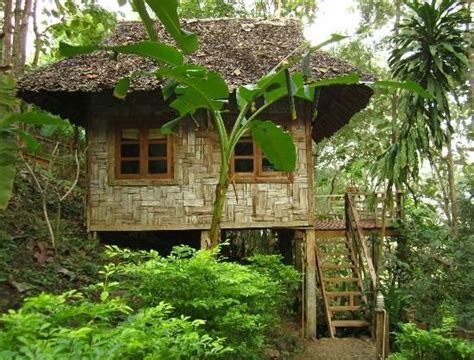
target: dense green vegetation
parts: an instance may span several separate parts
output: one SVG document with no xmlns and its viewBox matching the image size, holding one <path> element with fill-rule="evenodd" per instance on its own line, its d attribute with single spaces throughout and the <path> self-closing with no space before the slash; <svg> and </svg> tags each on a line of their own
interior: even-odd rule
<svg viewBox="0 0 474 360">
<path fill-rule="evenodd" d="M 23 19 L 1 20 L 14 25 L 14 45 L 3 40 L 0 85 L 0 207 L 5 207 L 14 188 L 7 211 L 0 213 L 0 310 L 14 309 L 0 317 L 0 358 L 177 358 L 199 358 L 250 359 L 264 356 L 264 351 L 280 334 L 291 311 L 300 279 L 298 273 L 282 264 L 277 256 L 255 256 L 240 264 L 227 262 L 215 252 L 179 247 L 167 258 L 153 251 L 137 252 L 111 247 L 106 258 L 101 244 L 86 238 L 83 222 L 81 179 L 74 185 L 75 155 L 61 159 L 69 168 L 59 168 L 54 159 L 49 167 L 30 167 L 24 156 L 28 152 L 56 157 L 38 144 L 32 134 L 52 135 L 55 131 L 62 140 L 84 135 L 62 125 L 62 120 L 23 105 L 14 95 L 15 77 L 41 63 L 58 60 L 60 41 L 85 48 L 62 47 L 69 54 L 91 51 L 114 28 L 117 18 L 94 1 L 53 1 L 47 9 L 41 1 L 0 2 L 2 12 L 10 4 Z M 377 89 L 370 106 L 333 137 L 314 146 L 317 194 L 343 193 L 349 184 L 363 191 L 405 191 L 407 200 L 399 237 L 381 239 L 384 256 L 380 277 L 380 290 L 384 293 L 397 351 L 390 359 L 467 359 L 473 356 L 472 340 L 474 312 L 473 164 L 469 152 L 472 135 L 468 77 L 469 19 L 469 4 L 454 0 L 432 1 L 393 1 L 357 0 L 354 5 L 361 13 L 360 34 L 330 51 L 378 78 L 416 82 L 424 88 L 424 95 L 406 88 Z M 180 117 L 163 129 L 169 131 L 198 107 L 213 111 L 218 119 L 229 90 L 218 74 L 183 62 L 183 54 L 196 50 L 197 38 L 177 27 L 169 33 L 177 40 L 177 49 L 157 43 L 145 54 L 166 65 L 157 74 L 168 78 L 172 89 L 181 81 L 180 99 L 193 103 L 192 109 L 174 102 Z M 147 11 L 172 29 L 179 15 L 193 17 L 291 15 L 311 21 L 317 13 L 317 1 L 252 1 L 247 6 L 241 1 L 202 0 L 173 2 L 160 8 L 154 0 L 132 0 L 134 6 L 146 24 L 151 41 L 158 40 Z M 268 102 L 296 93 L 306 87 L 298 73 L 288 81 L 288 63 L 250 88 L 241 87 L 237 98 L 242 109 L 240 121 L 248 124 L 227 137 L 220 121 L 223 159 L 229 159 L 235 141 L 249 129 L 255 136 L 269 130 L 275 139 L 286 135 L 268 123 L 251 122 L 255 98 L 263 94 Z M 393 35 L 382 40 L 382 47 L 391 54 L 388 62 L 380 60 L 380 46 L 367 45 L 376 30 L 394 26 Z M 23 34 L 31 21 L 35 35 L 35 53 L 28 64 Z M 114 95 L 123 99 L 136 73 L 119 82 Z M 270 157 L 291 140 L 287 137 L 266 149 Z M 282 169 L 293 169 L 294 152 L 286 150 Z M 294 350 L 292 337 L 285 334 L 288 347 L 279 347 L 282 353 Z M 229 186 L 225 161 L 221 179 L 221 189 Z M 77 140 L 75 147 L 82 167 L 82 148 Z M 130 52 L 130 48 L 108 48 L 108 50 Z"/>
<path fill-rule="evenodd" d="M 281 325 L 283 315 L 288 313 L 288 306 L 293 301 L 299 282 L 299 275 L 292 267 L 281 265 L 279 257 L 262 255 L 249 259 L 249 266 L 217 260 L 215 251 L 198 251 L 185 247 L 177 247 L 169 257 L 164 258 L 154 251 L 133 252 L 109 247 L 109 255 L 116 261 L 104 267 L 102 282 L 85 288 L 80 292 L 74 290 L 58 295 L 41 294 L 26 300 L 24 305 L 17 311 L 11 310 L 0 318 L 4 330 L 0 334 L 0 358 L 26 357 L 75 359 L 80 358 L 98 359 L 109 358 L 148 358 L 171 359 L 195 358 L 251 359 L 260 357 L 263 348 Z"/>
<path fill-rule="evenodd" d="M 452 330 L 449 326 L 428 331 L 419 329 L 413 324 L 403 324 L 399 332 L 397 332 L 396 341 L 397 346 L 400 352 L 389 356 L 388 360 L 432 360 L 441 359 L 450 360 L 471 359 L 474 354 L 474 345 L 471 343 L 452 336 Z"/>
</svg>

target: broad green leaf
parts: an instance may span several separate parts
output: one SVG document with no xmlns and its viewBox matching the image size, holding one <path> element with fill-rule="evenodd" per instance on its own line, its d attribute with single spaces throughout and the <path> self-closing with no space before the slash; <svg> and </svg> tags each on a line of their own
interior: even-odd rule
<svg viewBox="0 0 474 360">
<path fill-rule="evenodd" d="M 16 81 L 12 76 L 4 74 L 0 74 L 0 118 L 7 113 L 12 110 L 12 108 L 20 104 L 20 100 L 15 96 L 16 90 Z"/>
<path fill-rule="evenodd" d="M 15 163 L 11 160 L 16 158 L 17 150 L 16 142 L 12 139 L 5 136 L 0 135 L 0 204 L 0 210 L 4 210 L 7 206 L 13 190 L 14 177 L 16 172 L 15 167 Z"/>
<path fill-rule="evenodd" d="M 12 107 L 16 106 L 20 104 L 20 100 L 14 96 L 9 96 L 5 94 L 1 93 L 0 94 L 3 96 L 0 96 L 0 105 L 2 105 L 8 107 Z"/>
<path fill-rule="evenodd" d="M 130 77 L 122 77 L 116 84 L 113 94 L 116 98 L 121 99 L 125 99 L 126 96 L 130 85 Z"/>
<path fill-rule="evenodd" d="M 173 79 L 179 84 L 175 89 L 176 98 L 170 105 L 179 112 L 180 116 L 184 116 L 188 114 L 193 114 L 198 108 L 206 108 L 212 110 L 220 110 L 227 99 L 229 95 L 227 84 L 218 73 L 210 71 L 201 66 L 185 64 L 181 66 L 172 68 L 163 68 L 157 71 L 158 76 Z"/>
<path fill-rule="evenodd" d="M 248 125 L 253 137 L 254 141 L 261 147 L 263 152 L 271 163 L 274 165 L 277 170 L 291 172 L 295 170 L 296 164 L 296 149 L 290 134 L 270 121 L 253 120 Z"/>
<path fill-rule="evenodd" d="M 423 97 L 427 98 L 431 98 L 431 95 L 417 83 L 412 81 L 400 81 L 385 80 L 381 81 L 376 81 L 374 84 L 375 88 L 398 89 L 411 91 Z"/>
<path fill-rule="evenodd" d="M 15 128 L 10 130 L 12 131 L 10 132 L 17 134 L 24 143 L 28 149 L 29 151 L 36 152 L 41 146 L 40 144 L 32 134 L 26 131 L 19 129 Z"/>
<path fill-rule="evenodd" d="M 76 56 L 78 55 L 91 53 L 98 50 L 103 49 L 101 46 L 73 46 L 63 42 L 60 42 L 59 49 L 59 51 L 62 56 L 69 57 Z"/>
<path fill-rule="evenodd" d="M 263 94 L 265 101 L 269 103 L 274 102 L 283 97 L 288 95 L 288 87 L 290 86 L 294 94 L 297 90 L 291 78 L 288 84 L 285 74 L 287 68 L 283 68 L 276 72 L 272 72 L 266 75 L 259 79 L 257 83 L 257 87 L 260 91 L 256 94 L 258 96 Z"/>
<path fill-rule="evenodd" d="M 186 31 L 181 28 L 177 12 L 178 0 L 169 0 L 165 1 L 159 0 L 144 0 L 155 13 L 168 32 L 175 40 L 180 48 L 187 54 L 191 53 L 197 50 L 199 46 L 198 37 L 194 34 Z"/>
<path fill-rule="evenodd" d="M 313 87 L 320 87 L 334 85 L 343 85 L 356 84 L 359 82 L 360 78 L 358 74 L 356 73 L 350 73 L 352 74 L 336 76 L 326 79 L 315 81 L 309 84 Z"/>
<path fill-rule="evenodd" d="M 173 134 L 175 128 L 179 126 L 180 123 L 184 120 L 184 116 L 182 116 L 165 123 L 161 128 L 161 133 L 164 135 L 169 135 Z"/>
<path fill-rule="evenodd" d="M 150 40 L 154 41 L 158 41 L 158 35 L 154 25 L 154 22 L 150 17 L 147 10 L 144 0 L 132 0 L 133 7 L 135 11 L 137 11 L 142 21 L 149 36 Z"/>
<path fill-rule="evenodd" d="M 276 100 L 287 94 L 286 81 L 284 72 L 286 72 L 284 68 L 276 72 L 272 72 L 264 76 L 257 81 L 257 86 L 263 94 L 266 101 L 271 102 Z"/>
<path fill-rule="evenodd" d="M 178 84 L 176 80 L 172 79 L 171 79 L 167 81 L 166 81 L 164 85 L 162 87 L 162 92 L 164 100 L 166 101 L 173 95 Z"/>
<path fill-rule="evenodd" d="M 180 66 L 183 62 L 183 55 L 175 48 L 169 45 L 154 41 L 140 41 L 142 42 L 133 43 L 128 45 L 112 46 L 103 46 L 99 45 L 95 46 L 72 46 L 61 41 L 59 49 L 62 56 L 70 57 L 82 54 L 87 54 L 99 50 L 113 51 L 124 54 L 132 54 L 150 58 L 163 63 L 174 66 Z"/>
<path fill-rule="evenodd" d="M 9 114 L 0 121 L 0 126 L 6 127 L 14 123 L 19 122 L 27 124 L 36 125 L 53 125 L 62 126 L 66 123 L 59 117 L 46 112 L 31 111 L 26 113 L 13 113 Z"/>
<path fill-rule="evenodd" d="M 238 87 L 236 93 L 236 97 L 237 103 L 239 110 L 243 109 L 246 105 L 254 101 L 255 100 L 255 96 L 259 93 L 260 89 L 255 85 L 244 85 Z"/>
<path fill-rule="evenodd" d="M 293 83 L 296 89 L 294 96 L 310 101 L 313 101 L 315 92 L 315 88 L 307 84 L 305 84 L 305 82 L 303 78 L 304 75 L 298 72 L 293 74 Z"/>
</svg>

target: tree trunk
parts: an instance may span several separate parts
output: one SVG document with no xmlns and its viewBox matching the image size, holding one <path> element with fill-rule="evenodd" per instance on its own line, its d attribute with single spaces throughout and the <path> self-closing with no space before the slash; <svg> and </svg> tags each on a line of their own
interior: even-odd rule
<svg viewBox="0 0 474 360">
<path fill-rule="evenodd" d="M 446 184 L 445 179 L 444 180 L 440 169 L 438 166 L 435 162 L 435 160 L 432 160 L 431 163 L 433 169 L 438 179 L 440 186 L 442 194 L 443 205 L 442 207 L 444 212 L 447 219 L 448 225 L 450 227 L 452 227 L 452 223 L 451 212 L 450 202 L 449 189 L 449 185 Z"/>
<path fill-rule="evenodd" d="M 12 62 L 12 52 L 13 30 L 12 20 L 13 14 L 13 0 L 5 0 L 4 5 L 4 15 L 3 34 L 4 36 L 3 43 L 2 66 L 10 66 Z"/>
<path fill-rule="evenodd" d="M 466 25 L 465 33 L 467 48 L 468 55 L 471 66 L 470 67 L 470 76 L 469 80 L 470 84 L 470 99 L 469 103 L 470 103 L 471 110 L 474 110 L 474 53 L 473 49 L 474 43 L 473 44 L 474 37 L 471 33 L 470 29 L 470 25 L 469 21 Z M 472 0 L 468 0 L 464 3 L 469 14 L 471 14 L 471 10 Z"/>
<path fill-rule="evenodd" d="M 29 25 L 29 21 L 32 16 L 32 12 L 33 0 L 25 0 L 24 6 L 22 14 L 20 32 L 20 43 L 19 60 L 16 75 L 20 75 L 24 72 L 24 68 L 26 63 L 26 55 L 27 41 Z"/>
<path fill-rule="evenodd" d="M 33 29 L 35 36 L 34 49 L 35 47 L 34 53 L 34 57 L 32 63 L 32 67 L 36 67 L 38 65 L 39 57 L 41 50 L 41 35 L 38 28 L 37 16 L 38 6 L 38 0 L 35 0 L 34 2 L 32 15 L 33 25 Z"/>
<path fill-rule="evenodd" d="M 455 173 L 453 156 L 452 151 L 452 133 L 448 129 L 447 150 L 448 150 L 446 160 L 448 173 L 449 193 L 451 205 L 451 211 L 452 233 L 456 238 L 459 232 L 458 223 L 458 215 L 457 198 L 455 178 Z"/>
<path fill-rule="evenodd" d="M 15 0 L 14 17 L 14 23 L 12 49 L 12 57 L 11 61 L 12 65 L 12 70 L 14 74 L 18 73 L 21 49 L 21 32 L 22 4 L 22 0 Z"/>
</svg>

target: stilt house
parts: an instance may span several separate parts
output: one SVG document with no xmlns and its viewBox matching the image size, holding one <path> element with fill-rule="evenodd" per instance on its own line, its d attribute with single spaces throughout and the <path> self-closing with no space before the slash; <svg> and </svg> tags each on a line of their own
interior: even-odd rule
<svg viewBox="0 0 474 360">
<path fill-rule="evenodd" d="M 176 116 L 163 101 L 160 92 L 160 83 L 155 77 L 143 76 L 133 81 L 131 91 L 125 101 L 112 97 L 112 91 L 118 79 L 136 70 L 151 71 L 156 66 L 151 61 L 131 55 L 120 55 L 111 61 L 111 54 L 102 51 L 59 61 L 31 72 L 20 81 L 19 96 L 27 101 L 84 127 L 87 134 L 87 225 L 89 231 L 124 231 L 208 229 L 211 221 L 213 201 L 220 160 L 217 138 L 204 113 L 197 117 L 197 123 L 190 122 L 178 129 L 174 135 L 161 136 L 160 125 Z M 323 88 L 315 110 L 311 102 L 298 103 L 298 121 L 291 121 L 286 100 L 276 105 L 261 118 L 275 121 L 292 133 L 297 152 L 298 163 L 295 172 L 291 174 L 275 171 L 258 146 L 253 144 L 251 138 L 243 138 L 236 148 L 232 169 L 235 175 L 235 190 L 229 189 L 221 228 L 280 228 L 312 226 L 314 212 L 312 143 L 330 136 L 349 121 L 352 115 L 366 106 L 372 93 L 371 89 L 363 85 L 336 85 Z M 200 49 L 190 56 L 188 61 L 204 65 L 221 73 L 233 89 L 240 85 L 254 83 L 303 41 L 301 24 L 296 21 L 277 22 L 235 19 L 185 21 L 184 27 L 196 33 L 200 40 Z M 317 53 L 310 59 L 314 79 L 323 79 L 356 71 L 353 67 L 323 53 Z M 123 44 L 146 39 L 146 33 L 141 23 L 128 22 L 119 24 L 114 34 L 106 41 L 110 44 Z M 235 110 L 235 104 L 229 103 L 229 120 Z M 311 114 L 316 110 L 318 115 L 311 123 Z"/>
<path fill-rule="evenodd" d="M 111 96 L 117 80 L 135 71 L 151 72 L 157 66 L 151 61 L 131 55 L 113 56 L 103 51 L 62 60 L 30 72 L 19 83 L 18 95 L 23 99 L 85 128 L 87 136 L 87 229 L 92 232 L 184 230 L 199 230 L 204 234 L 210 227 L 220 161 L 219 145 L 215 130 L 204 112 L 177 129 L 174 135 L 162 136 L 159 126 L 176 116 L 162 98 L 159 79 L 142 75 L 133 81 L 127 99 L 120 100 Z M 368 104 L 372 91 L 367 85 L 333 85 L 322 87 L 316 102 L 302 101 L 297 103 L 298 120 L 290 120 L 288 101 L 284 100 L 269 108 L 261 119 L 274 121 L 291 133 L 297 150 L 297 166 L 293 174 L 276 171 L 250 137 L 244 137 L 236 147 L 231 168 L 235 185 L 228 190 L 222 221 L 222 229 L 247 229 L 252 228 L 297 229 L 306 245 L 306 294 L 305 307 L 307 336 L 316 336 L 316 272 L 317 264 L 330 334 L 334 335 L 336 326 L 361 326 L 361 322 L 333 320 L 334 311 L 351 311 L 359 309 L 364 298 L 359 291 L 341 290 L 331 293 L 330 281 L 340 284 L 347 282 L 363 287 L 356 258 L 349 253 L 345 257 L 351 261 L 347 266 L 355 275 L 334 280 L 323 273 L 324 266 L 316 262 L 316 225 L 312 144 L 332 135 Z M 189 62 L 203 65 L 221 73 L 233 91 L 240 85 L 253 84 L 303 42 L 302 26 L 298 21 L 266 21 L 242 19 L 183 20 L 183 27 L 196 33 L 200 40 L 200 49 L 188 57 Z M 311 56 L 310 65 L 313 79 L 324 79 L 358 71 L 350 65 L 324 53 L 316 53 Z M 146 39 L 146 33 L 141 23 L 128 22 L 119 24 L 114 34 L 107 40 L 107 44 L 123 44 Z M 350 228 L 355 239 L 362 236 L 362 228 L 357 228 L 357 222 L 342 221 L 342 228 L 336 229 L 350 250 L 348 235 Z M 230 126 L 236 112 L 235 96 L 228 105 L 226 115 Z M 333 269 L 339 269 L 347 265 L 339 262 Z M 161 38 L 170 41 L 165 33 L 161 30 Z M 337 299 L 339 306 L 334 306 L 330 299 Z"/>
</svg>

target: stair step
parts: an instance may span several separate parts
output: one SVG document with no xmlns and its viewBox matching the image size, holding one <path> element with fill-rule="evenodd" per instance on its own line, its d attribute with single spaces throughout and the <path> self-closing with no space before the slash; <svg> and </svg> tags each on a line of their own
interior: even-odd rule
<svg viewBox="0 0 474 360">
<path fill-rule="evenodd" d="M 326 292 L 326 295 L 329 297 L 335 297 L 352 296 L 360 296 L 363 294 L 359 291 L 333 291 L 331 292 Z"/>
<path fill-rule="evenodd" d="M 332 326 L 337 327 L 367 327 L 371 325 L 370 322 L 369 322 L 365 320 L 334 320 L 332 321 L 331 322 Z"/>
<path fill-rule="evenodd" d="M 333 252 L 324 252 L 323 255 L 326 256 L 350 256 L 349 251 L 337 251 Z"/>
<path fill-rule="evenodd" d="M 330 311 L 336 312 L 351 311 L 358 311 L 363 309 L 363 307 L 359 305 L 355 305 L 353 306 L 329 306 Z"/>
<path fill-rule="evenodd" d="M 356 268 L 356 266 L 352 264 L 323 264 L 321 267 L 324 269 L 352 269 Z"/>
<path fill-rule="evenodd" d="M 339 277 L 333 278 L 329 277 L 325 277 L 323 278 L 324 282 L 357 282 L 358 280 L 358 278 L 348 277 Z"/>
</svg>

